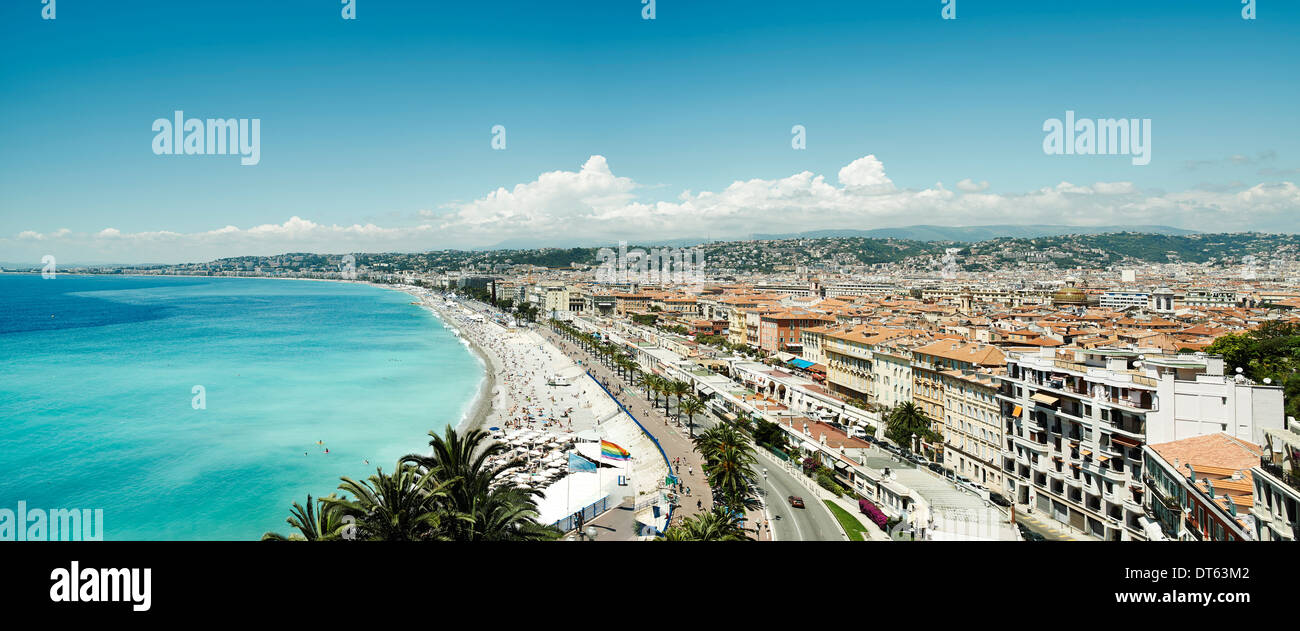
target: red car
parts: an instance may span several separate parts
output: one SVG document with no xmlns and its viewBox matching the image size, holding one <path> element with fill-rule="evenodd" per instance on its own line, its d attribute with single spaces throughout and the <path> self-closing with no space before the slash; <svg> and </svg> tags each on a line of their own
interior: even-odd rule
<svg viewBox="0 0 1300 631">
<path fill-rule="evenodd" d="M 788 501 L 793 508 L 798 508 L 802 509 L 805 508 L 804 502 L 801 497 L 792 495 L 788 497 Z"/>
</svg>

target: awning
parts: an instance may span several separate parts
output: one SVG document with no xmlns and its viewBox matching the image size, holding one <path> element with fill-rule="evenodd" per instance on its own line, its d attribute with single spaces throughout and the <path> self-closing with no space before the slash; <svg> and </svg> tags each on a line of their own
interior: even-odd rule
<svg viewBox="0 0 1300 631">
<path fill-rule="evenodd" d="M 1020 405 L 1016 405 L 1012 412 L 1012 416 L 1017 418 L 1021 416 L 1023 408 Z"/>
<path fill-rule="evenodd" d="M 787 363 L 797 368 L 804 369 L 808 369 L 814 365 L 814 363 L 803 359 L 796 358 L 788 361 Z"/>
<path fill-rule="evenodd" d="M 1086 450 L 1081 450 L 1081 454 L 1084 456 L 1091 456 L 1092 454 L 1091 450 L 1088 450 L 1084 449 Z"/>
<path fill-rule="evenodd" d="M 1122 435 L 1116 434 L 1111 437 L 1112 442 L 1128 447 L 1136 447 L 1140 446 L 1140 441 Z"/>
<path fill-rule="evenodd" d="M 803 449 L 811 451 L 818 451 L 818 445 L 810 441 L 804 441 L 802 444 Z"/>
<path fill-rule="evenodd" d="M 1030 399 L 1036 402 L 1044 404 L 1049 406 L 1054 405 L 1058 402 L 1058 398 L 1041 393 L 1037 393 L 1030 397 Z"/>
</svg>

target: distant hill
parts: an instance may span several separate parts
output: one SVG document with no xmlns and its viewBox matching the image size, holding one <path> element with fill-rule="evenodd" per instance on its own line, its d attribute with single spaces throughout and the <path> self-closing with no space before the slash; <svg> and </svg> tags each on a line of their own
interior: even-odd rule
<svg viewBox="0 0 1300 631">
<path fill-rule="evenodd" d="M 1025 225 L 948 226 L 918 225 L 905 227 L 864 230 L 835 229 L 783 234 L 754 234 L 750 238 L 754 240 L 774 240 L 798 238 L 837 238 L 841 237 L 888 238 L 918 241 L 950 241 L 974 243 L 999 238 L 1033 238 L 1076 234 L 1083 235 L 1128 232 L 1169 235 L 1184 235 L 1195 234 L 1199 231 L 1156 225 L 1102 226 Z"/>
<path fill-rule="evenodd" d="M 505 240 L 487 247 L 472 248 L 476 251 L 511 250 L 525 250 L 549 248 L 561 249 L 576 248 L 599 248 L 606 247 L 615 248 L 618 244 L 607 240 L 597 239 L 575 239 L 547 242 L 524 238 Z M 705 243 L 707 239 L 697 238 L 680 238 L 674 239 L 639 241 L 635 241 L 636 245 L 644 247 L 656 246 L 661 247 L 687 247 Z"/>
</svg>

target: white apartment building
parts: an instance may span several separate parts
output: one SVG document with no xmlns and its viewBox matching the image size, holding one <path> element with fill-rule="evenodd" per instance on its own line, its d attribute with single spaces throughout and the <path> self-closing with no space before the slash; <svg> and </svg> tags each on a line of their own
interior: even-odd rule
<svg viewBox="0 0 1300 631">
<path fill-rule="evenodd" d="M 876 295 L 894 295 L 907 293 L 896 285 L 876 282 L 863 282 L 845 281 L 847 282 L 830 283 L 825 285 L 824 289 L 826 297 Z"/>
<path fill-rule="evenodd" d="M 1007 492 L 1016 503 L 1085 535 L 1107 540 L 1142 539 L 1153 521 L 1143 510 L 1142 449 L 1148 442 L 1160 443 L 1221 431 L 1245 441 L 1260 443 L 1265 429 L 1282 427 L 1282 390 L 1224 378 L 1222 358 L 1192 355 L 1146 357 L 1134 351 L 1114 349 L 1073 350 L 1059 354 L 1048 348 L 1036 354 L 1012 354 L 999 391 L 1006 435 L 1002 469 L 1007 475 Z"/>
<path fill-rule="evenodd" d="M 1251 513 L 1255 521 L 1257 541 L 1300 541 L 1300 425 L 1290 418 L 1287 429 L 1265 429 L 1264 453 L 1260 465 L 1251 469 L 1254 486 L 1254 504 Z"/>
<path fill-rule="evenodd" d="M 1113 290 L 1104 292 L 1099 300 L 1099 307 L 1107 309 L 1121 310 L 1131 308 L 1147 308 L 1151 306 L 1151 296 L 1150 292 L 1138 291 Z"/>
</svg>

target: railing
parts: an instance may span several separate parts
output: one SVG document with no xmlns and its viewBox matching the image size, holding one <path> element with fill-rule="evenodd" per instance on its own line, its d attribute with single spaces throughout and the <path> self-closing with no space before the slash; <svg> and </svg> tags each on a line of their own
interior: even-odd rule
<svg viewBox="0 0 1300 631">
<path fill-rule="evenodd" d="M 624 407 L 622 403 L 587 369 L 588 375 L 609 397 L 625 413 L 633 420 L 642 431 L 654 444 L 660 453 L 664 461 L 670 475 L 672 475 L 673 471 L 671 462 L 662 446 L 654 435 L 633 415 L 631 411 Z M 673 512 L 673 507 L 670 503 L 665 523 L 667 524 L 671 523 Z"/>
<path fill-rule="evenodd" d="M 581 516 L 580 520 L 575 520 L 575 515 L 571 515 L 554 523 L 553 526 L 557 527 L 561 532 L 568 532 L 575 529 L 580 522 L 584 524 L 589 522 L 608 509 L 608 504 L 609 496 L 605 496 L 589 505 L 583 508 L 580 512 Z"/>
<path fill-rule="evenodd" d="M 1292 488 L 1300 491 L 1300 475 L 1296 475 L 1285 471 L 1281 465 L 1271 462 L 1265 458 L 1261 458 L 1261 468 L 1271 475 Z"/>
</svg>

